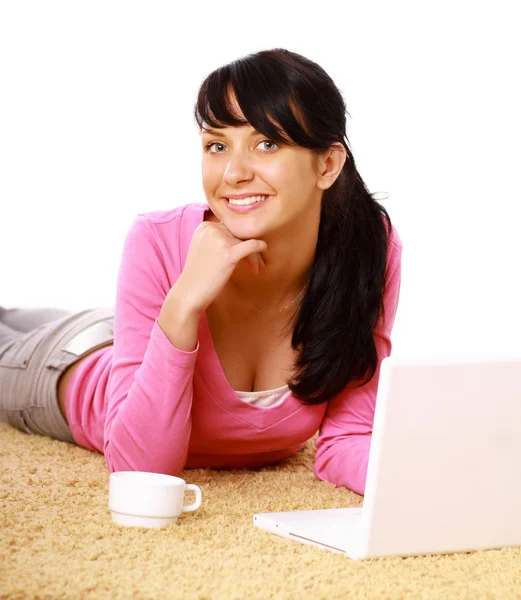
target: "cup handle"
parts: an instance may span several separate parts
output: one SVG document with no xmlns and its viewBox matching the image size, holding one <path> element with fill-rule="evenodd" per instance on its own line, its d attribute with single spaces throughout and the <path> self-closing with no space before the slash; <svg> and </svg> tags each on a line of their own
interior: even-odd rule
<svg viewBox="0 0 521 600">
<path fill-rule="evenodd" d="M 197 485 L 193 484 L 186 484 L 185 491 L 189 490 L 193 490 L 196 495 L 196 499 L 194 503 L 188 506 L 183 506 L 183 512 L 190 512 L 194 511 L 200 507 L 202 500 L 202 494 L 201 490 Z"/>
</svg>

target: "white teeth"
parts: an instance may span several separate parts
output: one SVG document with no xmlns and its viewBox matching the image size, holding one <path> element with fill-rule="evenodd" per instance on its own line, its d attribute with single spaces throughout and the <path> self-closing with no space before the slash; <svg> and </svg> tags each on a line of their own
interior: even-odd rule
<svg viewBox="0 0 521 600">
<path fill-rule="evenodd" d="M 269 196 L 253 196 L 248 198 L 240 199 L 228 199 L 228 203 L 235 205 L 247 205 L 266 200 Z"/>
</svg>

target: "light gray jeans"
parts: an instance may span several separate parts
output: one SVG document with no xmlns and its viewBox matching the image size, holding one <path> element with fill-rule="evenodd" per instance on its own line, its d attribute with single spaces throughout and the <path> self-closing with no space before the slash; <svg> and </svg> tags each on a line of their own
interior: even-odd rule
<svg viewBox="0 0 521 600">
<path fill-rule="evenodd" d="M 111 344 L 113 340 L 113 308 L 94 308 L 76 312 L 55 308 L 27 309 L 15 308 L 7 309 L 0 307 L 0 422 L 6 422 L 26 433 L 44 435 L 60 440 L 75 444 L 71 431 L 59 408 L 57 390 L 59 378 L 68 367 L 92 350 Z"/>
</svg>

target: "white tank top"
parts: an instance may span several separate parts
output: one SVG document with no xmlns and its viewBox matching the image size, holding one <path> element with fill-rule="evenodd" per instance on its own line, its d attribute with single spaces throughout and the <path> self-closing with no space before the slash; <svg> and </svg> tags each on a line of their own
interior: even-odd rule
<svg viewBox="0 0 521 600">
<path fill-rule="evenodd" d="M 275 389 L 258 391 L 258 392 L 235 391 L 238 397 L 244 402 L 261 407 L 267 407 L 276 406 L 282 403 L 287 395 L 287 394 L 291 393 L 287 384 L 283 386 Z"/>
</svg>

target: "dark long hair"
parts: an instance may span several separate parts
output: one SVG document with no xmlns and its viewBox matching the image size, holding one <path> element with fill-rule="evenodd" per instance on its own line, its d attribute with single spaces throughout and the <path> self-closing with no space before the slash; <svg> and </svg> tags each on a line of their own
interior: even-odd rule
<svg viewBox="0 0 521 600">
<path fill-rule="evenodd" d="M 292 393 L 304 404 L 313 405 L 327 402 L 339 393 L 353 380 L 361 379 L 360 386 L 371 380 L 377 370 L 378 358 L 372 333 L 384 311 L 383 299 L 388 246 L 392 230 L 391 220 L 386 210 L 373 198 L 357 170 L 346 133 L 346 106 L 340 91 L 322 67 L 303 56 L 280 47 L 247 55 L 210 73 L 200 86 L 194 112 L 195 119 L 200 129 L 205 125 L 218 128 L 248 124 L 278 144 L 292 144 L 320 152 L 328 149 L 335 142 L 341 142 L 347 153 L 346 161 L 335 182 L 323 192 L 317 247 L 306 291 L 298 307 L 291 342 L 294 350 L 299 350 L 296 373 L 288 385 Z M 228 101 L 231 87 L 246 121 L 234 114 Z"/>
</svg>

